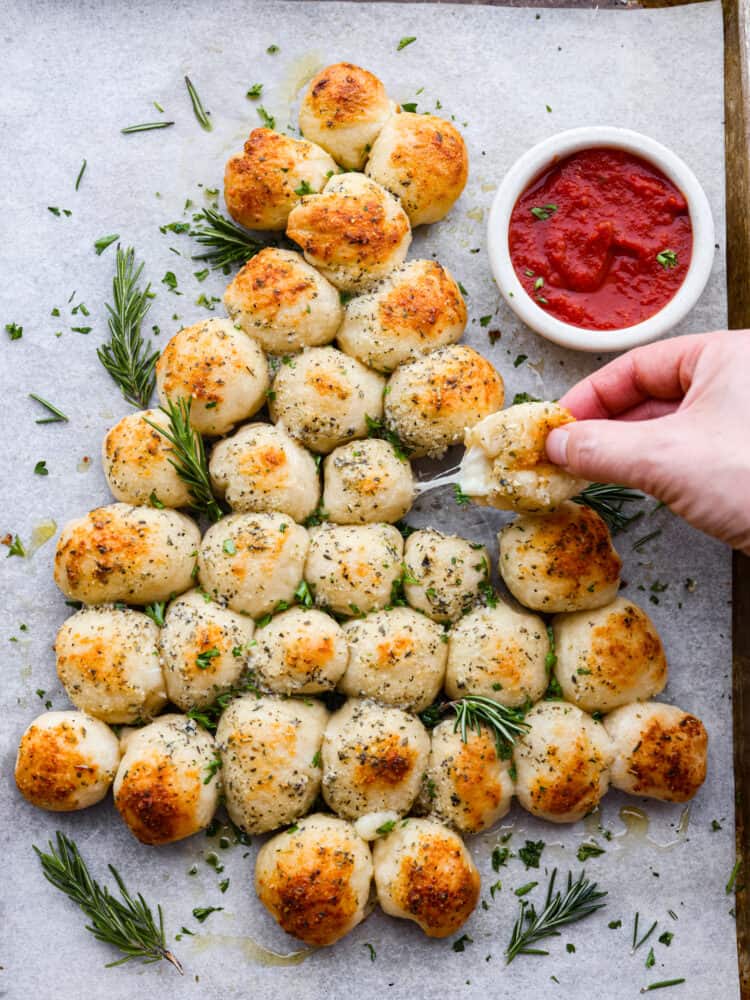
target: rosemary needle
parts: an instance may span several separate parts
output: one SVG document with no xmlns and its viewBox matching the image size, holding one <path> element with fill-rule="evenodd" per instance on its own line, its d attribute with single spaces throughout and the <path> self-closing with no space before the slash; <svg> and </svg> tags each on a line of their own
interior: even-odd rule
<svg viewBox="0 0 750 1000">
<path fill-rule="evenodd" d="M 205 449 L 201 435 L 190 425 L 191 399 L 181 397 L 175 401 L 169 399 L 166 407 L 161 408 L 169 419 L 169 427 L 166 428 L 146 418 L 146 422 L 169 441 L 172 446 L 173 456 L 169 460 L 188 489 L 193 502 L 193 509 L 207 516 L 211 521 L 216 522 L 222 517 L 222 510 L 212 492 Z"/>
<path fill-rule="evenodd" d="M 133 133 L 167 128 L 173 125 L 174 121 L 159 121 L 139 124 L 125 127 L 120 130 L 122 134 L 129 134 Z"/>
<path fill-rule="evenodd" d="M 641 994 L 651 991 L 674 986 L 682 984 L 686 981 L 684 977 L 669 980 L 657 981 L 639 989 Z"/>
<path fill-rule="evenodd" d="M 187 75 L 184 79 L 191 101 L 195 115 L 199 123 L 204 130 L 208 131 L 212 131 L 212 124 L 209 119 L 208 115 L 204 108 L 201 100 L 194 86 Z"/>
<path fill-rule="evenodd" d="M 29 397 L 42 405 L 52 416 L 35 420 L 37 424 L 45 424 L 59 422 L 67 422 L 69 418 L 51 403 L 34 393 L 29 393 Z"/>
<path fill-rule="evenodd" d="M 135 266 L 135 252 L 132 247 L 124 251 L 118 246 L 113 291 L 114 305 L 107 304 L 110 339 L 96 351 L 101 363 L 121 389 L 125 399 L 133 405 L 143 409 L 147 408 L 155 383 L 154 367 L 159 352 L 152 349 L 151 342 L 144 342 L 140 332 L 142 322 L 150 307 L 151 301 L 150 284 L 143 289 L 138 285 L 144 265 Z"/>
<path fill-rule="evenodd" d="M 149 964 L 164 959 L 170 962 L 179 972 L 183 972 L 181 964 L 166 946 L 162 909 L 158 905 L 156 918 L 141 894 L 131 896 L 118 872 L 112 865 L 108 866 L 119 890 L 120 898 L 116 898 L 108 889 L 93 879 L 74 841 L 57 831 L 56 844 L 48 843 L 49 854 L 33 845 L 47 880 L 80 907 L 91 922 L 86 928 L 99 940 L 110 944 L 122 951 L 122 958 L 107 964 L 113 966 L 138 958 Z"/>
<path fill-rule="evenodd" d="M 588 506 L 601 516 L 614 535 L 625 529 L 632 522 L 642 516 L 642 511 L 630 516 L 623 512 L 623 508 L 626 504 L 645 501 L 646 497 L 641 493 L 614 484 L 592 483 L 573 499 L 576 503 Z"/>
<path fill-rule="evenodd" d="M 466 743 L 470 730 L 481 734 L 483 726 L 487 726 L 494 735 L 496 750 L 499 759 L 507 759 L 518 737 L 523 735 L 529 727 L 525 721 L 523 709 L 512 708 L 502 705 L 487 697 L 476 695 L 470 695 L 458 700 L 430 706 L 419 715 L 423 722 L 429 728 L 433 728 L 447 711 L 455 712 L 454 732 L 460 732 L 462 742 Z"/>
<path fill-rule="evenodd" d="M 75 190 L 78 191 L 82 179 L 87 166 L 87 160 L 84 158 L 77 177 L 75 184 Z"/>
<path fill-rule="evenodd" d="M 254 239 L 243 229 L 213 209 L 207 208 L 193 218 L 197 225 L 190 230 L 190 235 L 199 244 L 207 248 L 205 253 L 194 255 L 193 259 L 207 261 L 212 269 L 223 269 L 231 266 L 245 263 L 267 245 Z"/>
</svg>

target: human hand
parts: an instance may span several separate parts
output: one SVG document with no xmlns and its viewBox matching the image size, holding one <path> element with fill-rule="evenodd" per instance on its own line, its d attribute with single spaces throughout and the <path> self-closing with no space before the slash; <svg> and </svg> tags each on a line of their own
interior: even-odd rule
<svg viewBox="0 0 750 1000">
<path fill-rule="evenodd" d="M 750 400 L 750 331 L 725 331 L 664 340 L 629 351 L 573 387 L 559 401 L 577 417 L 577 422 L 551 431 L 546 446 L 548 458 L 579 478 L 640 488 L 659 499 L 694 526 L 750 555 L 750 420 L 744 411 Z"/>
</svg>

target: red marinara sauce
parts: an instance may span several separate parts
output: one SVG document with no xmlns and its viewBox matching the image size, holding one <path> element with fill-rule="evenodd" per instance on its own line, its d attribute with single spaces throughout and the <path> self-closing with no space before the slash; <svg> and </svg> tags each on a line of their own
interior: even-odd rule
<svg viewBox="0 0 750 1000">
<path fill-rule="evenodd" d="M 609 330 L 632 326 L 654 315 L 674 296 L 686 276 L 692 253 L 692 227 L 685 196 L 657 167 L 629 152 L 607 148 L 593 148 L 577 152 L 551 165 L 520 195 L 511 215 L 508 234 L 510 254 L 517 275 L 529 295 L 550 314 L 567 323 L 587 329 Z"/>
</svg>

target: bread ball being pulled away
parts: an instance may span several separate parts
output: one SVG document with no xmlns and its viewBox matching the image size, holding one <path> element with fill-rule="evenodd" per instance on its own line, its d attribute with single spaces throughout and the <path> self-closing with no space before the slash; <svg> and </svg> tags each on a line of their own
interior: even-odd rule
<svg viewBox="0 0 750 1000">
<path fill-rule="evenodd" d="M 337 164 L 324 149 L 312 142 L 282 134 L 267 128 L 255 128 L 244 145 L 243 153 L 231 156 L 225 167 L 224 184 L 224 197 L 230 215 L 245 228 L 253 230 L 284 230 L 290 212 L 302 194 L 321 191 L 331 175 L 338 171 Z"/>
</svg>

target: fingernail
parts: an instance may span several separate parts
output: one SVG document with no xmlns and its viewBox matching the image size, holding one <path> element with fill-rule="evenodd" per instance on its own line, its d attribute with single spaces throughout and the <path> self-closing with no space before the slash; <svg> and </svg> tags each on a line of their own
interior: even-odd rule
<svg viewBox="0 0 750 1000">
<path fill-rule="evenodd" d="M 546 440 L 546 452 L 550 461 L 558 465 L 563 466 L 567 465 L 567 456 L 569 433 L 565 428 L 559 428 L 552 431 L 548 436 Z"/>
</svg>

